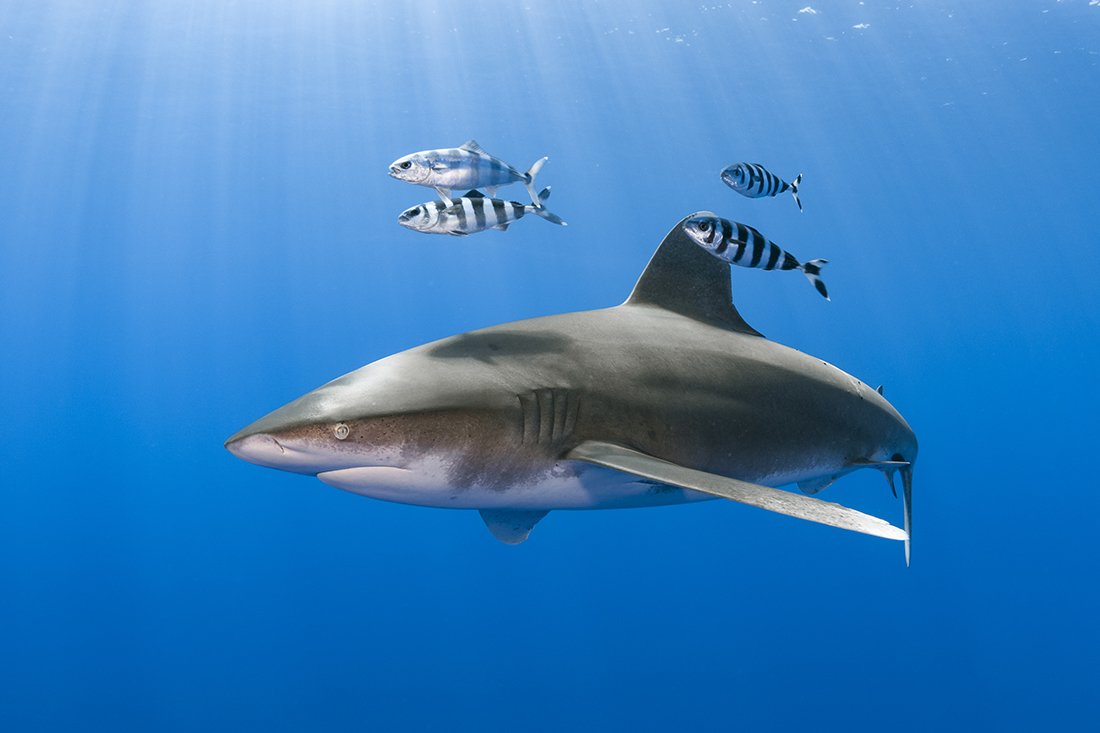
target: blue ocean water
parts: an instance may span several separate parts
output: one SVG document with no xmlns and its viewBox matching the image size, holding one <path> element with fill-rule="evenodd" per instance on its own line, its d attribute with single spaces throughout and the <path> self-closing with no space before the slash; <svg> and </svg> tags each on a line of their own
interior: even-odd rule
<svg viewBox="0 0 1100 733">
<path fill-rule="evenodd" d="M 678 5 L 642 0 L 459 3 L 333 0 L 12 0 L 0 6 L 0 446 L 0 725 L 5 730 L 799 730 L 1086 729 L 1100 715 L 1094 543 L 1100 313 L 1095 263 L 1100 235 L 1093 182 L 1100 159 L 1100 5 L 1094 0 L 1014 2 L 738 2 Z M 476 513 L 388 505 L 234 459 L 221 443 L 244 425 L 324 382 L 378 358 L 447 335 L 516 319 L 621 303 L 662 237 L 684 215 L 703 208 L 752 225 L 801 258 L 827 258 L 828 303 L 798 274 L 732 269 L 734 301 L 752 327 L 884 389 L 921 439 L 915 476 L 913 565 L 906 569 L 900 545 L 723 502 L 639 510 L 551 513 L 519 547 L 494 541 Z M 548 155 L 540 180 L 567 229 L 532 218 L 464 239 L 416 234 L 396 225 L 397 213 L 434 196 L 385 175 L 390 161 L 411 152 L 473 139 L 520 170 Z M 789 196 L 749 201 L 722 185 L 717 171 L 735 161 L 760 162 L 788 180 L 802 172 L 802 215 Z M 875 472 L 845 476 L 822 496 L 900 523 L 901 508 Z"/>
</svg>

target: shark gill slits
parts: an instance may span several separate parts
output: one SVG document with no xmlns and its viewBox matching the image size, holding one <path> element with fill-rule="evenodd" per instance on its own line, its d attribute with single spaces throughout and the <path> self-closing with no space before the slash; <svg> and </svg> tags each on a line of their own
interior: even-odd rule
<svg viewBox="0 0 1100 733">
<path fill-rule="evenodd" d="M 333 433 L 337 440 L 344 440 L 348 438 L 350 434 L 350 429 L 345 423 L 339 423 L 333 427 Z"/>
<path fill-rule="evenodd" d="M 523 418 L 522 443 L 530 445 L 559 446 L 573 434 L 579 410 L 579 398 L 566 389 L 558 388 L 541 388 L 517 396 L 519 401 Z"/>
</svg>

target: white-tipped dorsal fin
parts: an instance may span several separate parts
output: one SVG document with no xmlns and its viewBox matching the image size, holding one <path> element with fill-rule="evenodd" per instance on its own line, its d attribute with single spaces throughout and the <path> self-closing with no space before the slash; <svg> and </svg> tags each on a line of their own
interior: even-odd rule
<svg viewBox="0 0 1100 733">
<path fill-rule="evenodd" d="M 680 466 L 618 444 L 596 441 L 585 441 L 568 452 L 564 457 L 610 468 L 666 484 L 744 503 L 771 511 L 836 527 L 894 540 L 908 540 L 907 532 L 883 520 L 842 506 L 806 496 Z"/>
<path fill-rule="evenodd" d="M 488 155 L 475 140 L 471 139 L 459 147 L 460 149 L 477 154 Z"/>
<path fill-rule="evenodd" d="M 668 233 L 650 260 L 627 301 L 627 305 L 654 305 L 702 321 L 754 336 L 763 336 L 745 322 L 732 302 L 729 264 L 711 255 L 689 238 L 682 228 L 685 218 Z M 697 216 L 714 216 L 709 212 L 699 212 L 686 218 Z"/>
<path fill-rule="evenodd" d="M 544 511 L 502 510 L 481 509 L 479 512 L 487 527 L 494 537 L 507 544 L 514 545 L 521 543 L 526 540 L 531 530 L 548 512 Z"/>
</svg>

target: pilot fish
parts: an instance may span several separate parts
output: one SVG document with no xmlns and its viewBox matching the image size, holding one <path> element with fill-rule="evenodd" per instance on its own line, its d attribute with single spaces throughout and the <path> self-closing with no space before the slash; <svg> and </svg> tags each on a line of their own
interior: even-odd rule
<svg viewBox="0 0 1100 733">
<path fill-rule="evenodd" d="M 434 188 L 448 207 L 452 205 L 451 190 L 483 189 L 488 197 L 493 197 L 499 187 L 522 181 L 527 188 L 534 205 L 538 207 L 539 203 L 534 185 L 535 177 L 548 158 L 544 157 L 534 163 L 526 173 L 521 173 L 505 162 L 488 154 L 472 139 L 458 148 L 432 150 L 419 152 L 400 158 L 389 167 L 389 175 L 400 180 L 418 185 Z"/>
<path fill-rule="evenodd" d="M 682 228 L 689 237 L 704 249 L 722 260 L 745 267 L 769 270 L 801 270 L 822 296 L 829 300 L 825 285 L 819 276 L 821 268 L 828 260 L 816 259 L 803 264 L 787 252 L 768 240 L 756 230 L 751 227 L 714 216 L 694 216 L 685 221 Z"/>
<path fill-rule="evenodd" d="M 723 182 L 737 192 L 750 198 L 773 197 L 790 189 L 801 212 L 802 208 L 798 195 L 798 188 L 802 178 L 801 174 L 791 183 L 786 182 L 768 171 L 758 164 L 740 163 L 734 163 L 723 169 L 720 175 Z"/>
<path fill-rule="evenodd" d="M 517 202 L 488 198 L 473 189 L 462 197 L 454 200 L 449 207 L 444 201 L 436 200 L 408 209 L 399 216 L 398 224 L 418 232 L 463 236 L 494 228 L 505 232 L 509 224 L 529 213 L 533 213 L 555 224 L 566 225 L 560 218 L 546 209 L 543 205 L 551 193 L 548 187 L 538 194 L 538 206 L 523 205 Z"/>
</svg>

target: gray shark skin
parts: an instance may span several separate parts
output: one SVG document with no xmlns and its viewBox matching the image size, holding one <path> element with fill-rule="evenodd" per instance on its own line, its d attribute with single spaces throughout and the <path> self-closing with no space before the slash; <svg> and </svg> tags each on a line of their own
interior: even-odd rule
<svg viewBox="0 0 1100 733">
<path fill-rule="evenodd" d="M 489 327 L 426 344 L 374 362 L 322 386 L 263 417 L 229 438 L 224 445 L 234 455 L 256 464 L 317 477 L 327 484 L 368 497 L 421 506 L 478 509 L 494 536 L 514 545 L 550 510 L 645 507 L 724 498 L 847 529 L 905 541 L 908 560 L 912 466 L 918 443 L 908 424 L 880 393 L 830 364 L 764 338 L 743 320 L 731 302 L 729 266 L 695 245 L 677 224 L 662 242 L 625 304 L 605 309 L 554 315 Z M 903 478 L 905 530 L 839 505 L 774 488 L 797 482 L 806 494 L 818 492 L 838 477 L 866 466 Z"/>
</svg>

